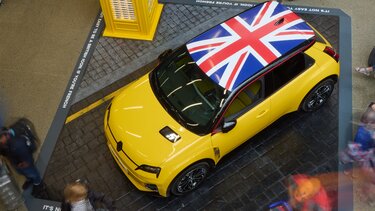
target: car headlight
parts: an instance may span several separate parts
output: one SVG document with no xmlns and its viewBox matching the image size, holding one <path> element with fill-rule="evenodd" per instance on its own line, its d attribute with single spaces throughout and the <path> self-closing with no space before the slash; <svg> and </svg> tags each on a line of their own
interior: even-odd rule
<svg viewBox="0 0 375 211">
<path fill-rule="evenodd" d="M 156 174 L 156 177 L 158 177 L 160 173 L 161 169 L 160 167 L 155 167 L 147 165 L 141 165 L 137 167 L 136 170 L 143 170 L 143 171 L 151 173 Z"/>
</svg>

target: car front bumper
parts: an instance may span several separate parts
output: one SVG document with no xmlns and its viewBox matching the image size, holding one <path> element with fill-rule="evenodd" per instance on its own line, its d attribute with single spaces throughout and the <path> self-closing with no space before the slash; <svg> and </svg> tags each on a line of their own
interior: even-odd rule
<svg viewBox="0 0 375 211">
<path fill-rule="evenodd" d="M 142 191 L 149 192 L 155 192 L 162 196 L 167 197 L 168 195 L 168 184 L 165 183 L 161 177 L 157 178 L 155 174 L 148 173 L 141 170 L 135 170 L 139 166 L 133 162 L 123 151 L 117 151 L 116 148 L 117 142 L 113 136 L 113 135 L 107 121 L 108 109 L 103 120 L 105 120 L 104 124 L 104 128 L 105 134 L 107 141 L 107 145 L 114 159 L 122 171 L 126 176 L 133 184 L 138 189 Z M 151 185 L 158 188 L 153 190 L 147 187 Z"/>
</svg>

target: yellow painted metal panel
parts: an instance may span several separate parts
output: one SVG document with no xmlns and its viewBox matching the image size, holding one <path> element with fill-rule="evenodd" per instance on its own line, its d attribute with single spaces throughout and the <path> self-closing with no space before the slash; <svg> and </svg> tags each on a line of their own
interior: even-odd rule
<svg viewBox="0 0 375 211">
<path fill-rule="evenodd" d="M 158 22 L 160 18 L 162 11 L 163 5 L 159 4 L 157 0 L 100 0 L 100 2 L 102 9 L 106 25 L 103 36 L 147 40 L 152 40 L 156 31 Z"/>
<path fill-rule="evenodd" d="M 127 30 L 137 32 L 141 31 L 140 30 L 139 25 L 137 24 L 131 24 L 127 23 L 115 22 L 114 25 L 117 30 L 122 30 L 126 31 Z"/>
</svg>

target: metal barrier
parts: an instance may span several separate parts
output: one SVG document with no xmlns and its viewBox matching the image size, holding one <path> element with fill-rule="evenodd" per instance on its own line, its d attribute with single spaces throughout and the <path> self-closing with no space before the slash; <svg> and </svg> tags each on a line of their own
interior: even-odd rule
<svg viewBox="0 0 375 211">
<path fill-rule="evenodd" d="M 8 168 L 7 167 L 5 162 L 1 159 L 0 160 L 0 197 L 1 201 L 5 207 L 6 210 L 16 210 L 22 206 L 24 206 L 24 200 L 18 187 L 16 183 L 9 173 L 10 173 Z"/>
</svg>

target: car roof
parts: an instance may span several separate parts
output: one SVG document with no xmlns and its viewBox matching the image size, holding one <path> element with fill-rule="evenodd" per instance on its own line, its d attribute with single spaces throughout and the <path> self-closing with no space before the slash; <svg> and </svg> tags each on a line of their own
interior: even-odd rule
<svg viewBox="0 0 375 211">
<path fill-rule="evenodd" d="M 276 61 L 280 58 L 293 52 L 297 49 L 305 47 L 312 42 L 305 42 L 314 39 L 315 34 L 312 28 L 302 19 L 296 14 L 281 4 L 275 1 L 269 1 L 258 5 L 235 16 L 199 35 L 188 42 L 186 46 L 192 58 L 202 71 L 218 84 L 224 88 L 230 91 L 234 90 L 250 78 L 263 70 L 270 64 Z"/>
</svg>

